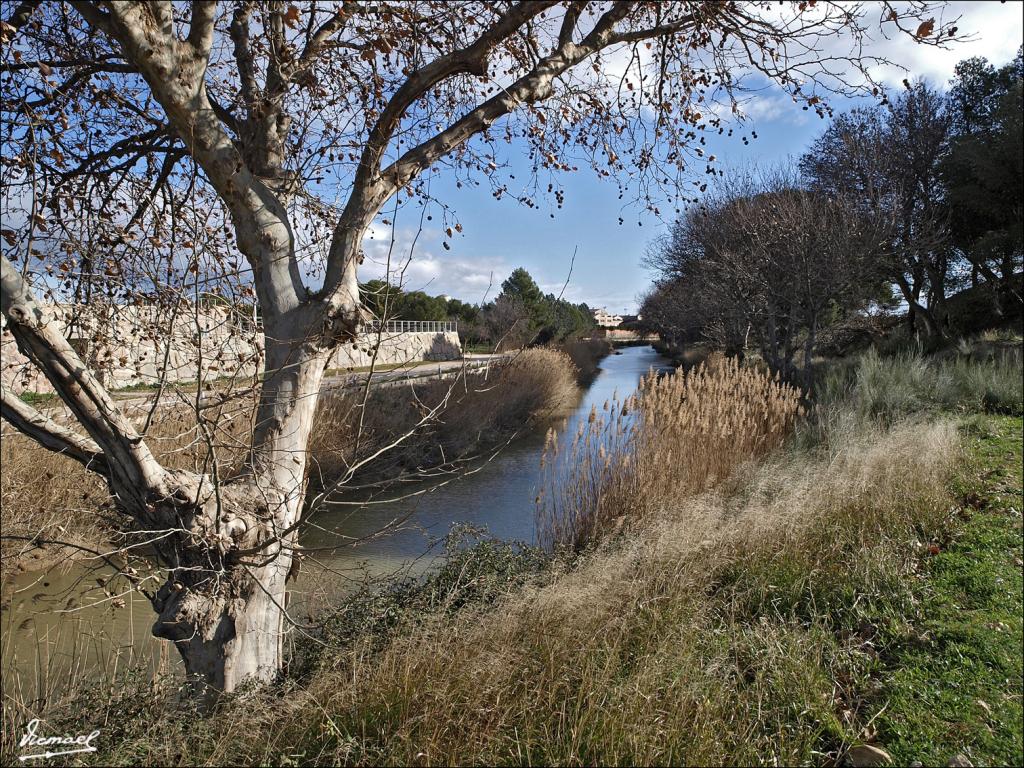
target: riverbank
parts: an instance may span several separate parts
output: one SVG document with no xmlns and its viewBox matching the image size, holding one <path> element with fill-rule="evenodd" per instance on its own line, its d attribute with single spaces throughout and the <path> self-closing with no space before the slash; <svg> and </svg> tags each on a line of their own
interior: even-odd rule
<svg viewBox="0 0 1024 768">
<path fill-rule="evenodd" d="M 577 382 L 588 382 L 607 348 L 585 344 L 562 352 L 545 348 L 531 349 L 493 364 L 485 371 L 474 371 L 444 379 L 423 378 L 403 385 L 369 388 L 364 409 L 362 389 L 334 389 L 323 398 L 312 439 L 311 494 L 321 491 L 364 457 L 384 451 L 373 463 L 361 469 L 356 478 L 361 482 L 392 478 L 407 481 L 428 473 L 455 472 L 475 456 L 498 447 L 534 419 L 559 412 L 577 396 Z M 52 453 L 5 427 L 0 449 L 3 471 L 0 475 L 0 577 L 44 569 L 88 550 L 110 551 L 120 520 L 103 482 L 73 461 Z M 223 475 L 241 460 L 252 396 L 232 401 L 212 412 L 203 426 L 214 435 L 210 442 L 196 426 L 194 416 L 185 406 L 157 410 L 148 433 L 154 451 L 168 466 L 196 468 L 209 465 L 211 451 Z M 363 431 L 357 454 L 351 453 L 355 433 Z M 146 420 L 147 408 L 136 408 L 139 421 Z"/>
<path fill-rule="evenodd" d="M 875 361 L 838 385 L 783 449 L 734 467 L 728 480 L 694 496 L 664 499 L 636 525 L 625 525 L 584 550 L 552 557 L 534 549 L 496 542 L 451 548 L 448 561 L 425 582 L 405 582 L 361 595 L 321 620 L 278 686 L 204 716 L 176 707 L 164 681 L 123 676 L 44 713 L 55 732 L 102 729 L 94 763 L 130 764 L 449 764 L 453 762 L 587 764 L 867 764 L 867 759 L 944 764 L 958 756 L 977 764 L 1015 764 L 1021 761 L 1021 417 L 953 410 L 921 388 L 930 380 L 904 376 L 908 361 Z M 11 757 L 19 714 L 5 703 L 4 753 Z M 993 371 L 979 366 L 974 380 L 986 390 Z M 882 376 L 903 390 L 874 388 Z M 989 404 L 982 392 L 962 402 Z M 897 390 L 914 397 L 885 398 Z"/>
</svg>

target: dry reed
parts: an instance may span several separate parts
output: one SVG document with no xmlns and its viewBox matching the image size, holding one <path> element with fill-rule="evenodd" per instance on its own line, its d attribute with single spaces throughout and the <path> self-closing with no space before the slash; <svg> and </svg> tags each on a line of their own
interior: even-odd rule
<svg viewBox="0 0 1024 768">
<path fill-rule="evenodd" d="M 484 449 L 490 449 L 535 418 L 558 412 L 572 403 L 577 394 L 574 366 L 566 354 L 547 348 L 531 348 L 516 355 L 512 360 L 484 374 L 472 374 L 456 379 L 427 380 L 406 385 L 373 389 L 364 408 L 359 394 L 351 391 L 327 395 L 320 403 L 309 448 L 314 460 L 314 481 L 342 476 L 359 458 L 404 438 L 369 467 L 374 476 L 393 476 L 403 472 L 436 471 L 465 460 Z M 362 435 L 358 446 L 355 441 L 362 416 Z"/>
<path fill-rule="evenodd" d="M 643 379 L 636 394 L 622 401 L 617 398 L 592 411 L 588 420 L 580 422 L 570 445 L 563 449 L 553 431 L 549 434 L 543 461 L 547 478 L 537 501 L 538 529 L 545 546 L 579 549 L 611 530 L 620 530 L 626 522 L 642 520 L 652 509 L 667 500 L 705 490 L 732 473 L 739 464 L 759 457 L 781 445 L 801 413 L 799 393 L 792 387 L 732 359 L 721 359 L 688 372 L 677 371 L 662 377 L 653 372 Z"/>
</svg>

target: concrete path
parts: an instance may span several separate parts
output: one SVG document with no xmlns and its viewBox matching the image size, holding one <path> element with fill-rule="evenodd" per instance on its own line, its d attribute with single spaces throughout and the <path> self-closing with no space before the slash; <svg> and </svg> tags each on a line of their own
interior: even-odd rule
<svg viewBox="0 0 1024 768">
<path fill-rule="evenodd" d="M 418 379 L 449 378 L 457 375 L 463 371 L 484 371 L 490 366 L 510 358 L 512 353 L 494 354 L 466 354 L 462 360 L 431 362 L 416 361 L 401 367 L 385 370 L 378 370 L 371 373 L 366 371 L 336 372 L 325 377 L 321 392 L 345 389 L 357 389 L 365 385 L 367 379 L 371 377 L 371 386 L 393 386 Z M 113 395 L 118 404 L 132 414 L 147 411 L 153 407 L 154 392 L 114 392 Z M 168 385 L 161 400 L 160 407 L 183 403 L 182 395 L 190 401 L 194 400 L 195 390 L 176 390 L 172 385 Z M 223 401 L 224 390 L 212 389 L 202 399 L 202 404 L 207 405 Z"/>
<path fill-rule="evenodd" d="M 454 377 L 463 371 L 483 372 L 490 366 L 512 358 L 515 353 L 467 354 L 460 360 L 429 362 L 418 361 L 399 368 L 373 371 L 371 386 L 393 386 L 420 379 L 437 379 Z M 140 418 L 153 408 L 154 392 L 115 392 L 111 395 L 131 418 Z M 339 372 L 325 377 L 321 392 L 363 387 L 371 375 L 367 370 L 349 373 Z M 168 385 L 163 394 L 159 407 L 194 403 L 195 390 L 174 389 L 173 385 Z M 68 415 L 64 406 L 58 398 L 50 402 L 35 404 L 36 408 L 59 421 L 64 421 Z M 224 389 L 213 389 L 204 395 L 201 404 L 207 406 L 223 402 Z M 239 387 L 234 391 L 240 391 L 245 388 Z"/>
</svg>

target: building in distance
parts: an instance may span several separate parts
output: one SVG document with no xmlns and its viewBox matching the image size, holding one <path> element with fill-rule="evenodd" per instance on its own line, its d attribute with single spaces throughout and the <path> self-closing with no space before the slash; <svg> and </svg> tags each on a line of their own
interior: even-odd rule
<svg viewBox="0 0 1024 768">
<path fill-rule="evenodd" d="M 600 327 L 605 328 L 614 328 L 619 326 L 623 320 L 622 316 L 609 314 L 605 308 L 599 308 L 592 311 L 595 323 Z"/>
</svg>

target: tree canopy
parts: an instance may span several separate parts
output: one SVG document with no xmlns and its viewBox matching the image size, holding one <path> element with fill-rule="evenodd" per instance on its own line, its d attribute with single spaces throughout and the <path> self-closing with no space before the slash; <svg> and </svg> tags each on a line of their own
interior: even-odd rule
<svg viewBox="0 0 1024 768">
<path fill-rule="evenodd" d="M 948 93 L 921 81 L 906 82 L 903 90 L 882 103 L 858 107 L 834 118 L 792 169 L 716 183 L 700 204 L 678 219 L 667 237 L 654 244 L 648 258 L 659 280 L 642 307 L 646 323 L 674 345 L 708 341 L 738 355 L 752 342 L 772 369 L 793 378 L 798 343 L 802 344 L 804 384 L 810 388 L 816 339 L 822 331 L 877 310 L 892 308 L 891 288 L 897 289 L 911 333 L 923 332 L 928 344 L 941 345 L 956 330 L 960 318 L 952 317 L 946 300 L 969 279 L 977 286 L 981 277 L 991 305 L 990 322 L 1013 322 L 1021 317 L 1020 271 L 1024 260 L 1022 229 L 1024 178 L 1022 122 L 1022 54 L 998 69 L 981 58 L 960 62 Z"/>
</svg>

